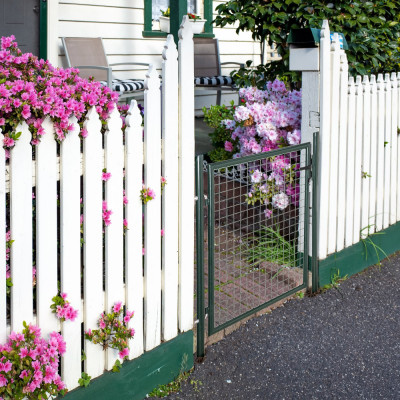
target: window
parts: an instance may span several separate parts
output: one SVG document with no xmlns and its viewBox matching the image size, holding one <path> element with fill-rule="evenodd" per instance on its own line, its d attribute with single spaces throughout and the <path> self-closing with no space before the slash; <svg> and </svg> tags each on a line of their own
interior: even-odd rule
<svg viewBox="0 0 400 400">
<path fill-rule="evenodd" d="M 166 33 L 160 31 L 159 24 L 159 17 L 163 14 L 160 12 L 167 9 L 171 5 L 171 0 L 144 0 L 144 28 L 143 36 L 166 36 Z M 212 19 L 212 0 L 172 0 L 177 3 L 173 3 L 175 10 L 179 9 L 179 14 L 183 15 L 187 13 L 193 13 L 198 15 L 207 20 L 205 27 L 205 32 L 200 36 L 212 36 L 212 27 L 210 23 Z M 180 19 L 176 12 L 170 16 L 171 20 L 176 18 Z M 174 25 L 177 26 L 176 22 Z M 175 34 L 175 32 L 170 32 Z"/>
</svg>

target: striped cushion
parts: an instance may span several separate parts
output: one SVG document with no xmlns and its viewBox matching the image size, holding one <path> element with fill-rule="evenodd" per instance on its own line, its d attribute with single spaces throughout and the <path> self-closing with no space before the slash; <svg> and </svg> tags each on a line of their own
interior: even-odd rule
<svg viewBox="0 0 400 400">
<path fill-rule="evenodd" d="M 112 82 L 112 90 L 120 93 L 137 91 L 142 90 L 144 90 L 144 81 L 142 80 L 126 79 L 127 80 L 119 79 L 113 79 Z M 107 82 L 105 81 L 100 82 L 105 86 L 107 86 Z"/>
<path fill-rule="evenodd" d="M 233 82 L 232 77 L 228 76 L 214 76 L 210 77 L 195 77 L 194 83 L 198 86 L 232 86 Z"/>
</svg>

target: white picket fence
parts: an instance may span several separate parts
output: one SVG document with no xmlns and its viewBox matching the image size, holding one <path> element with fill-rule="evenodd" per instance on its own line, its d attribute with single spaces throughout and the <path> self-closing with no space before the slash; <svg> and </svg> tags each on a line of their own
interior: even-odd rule
<svg viewBox="0 0 400 400">
<path fill-rule="evenodd" d="M 383 74 L 353 78 L 348 76 L 348 64 L 345 51 L 340 48 L 338 34 L 331 40 L 329 26 L 326 20 L 321 31 L 319 88 L 316 84 L 318 74 L 310 74 L 310 80 L 303 82 L 303 94 L 305 85 L 314 85 L 319 91 L 320 133 L 318 194 L 319 198 L 318 257 L 323 260 L 328 255 L 341 250 L 358 242 L 367 235 L 379 231 L 400 220 L 400 164 L 397 159 L 400 152 L 400 139 L 397 134 L 400 124 L 400 73 Z M 315 99 L 304 99 L 307 109 L 303 109 L 303 116 L 311 111 L 315 111 Z M 310 93 L 310 86 L 306 86 L 305 91 Z"/>
<path fill-rule="evenodd" d="M 51 300 L 57 293 L 57 280 L 73 307 L 79 310 L 79 319 L 62 323 L 61 330 L 68 347 L 62 362 L 62 377 L 70 391 L 77 387 L 81 372 L 81 352 L 87 353 L 84 369 L 93 379 L 110 369 L 119 355 L 112 348 L 104 352 L 101 346 L 85 341 L 81 348 L 81 323 L 84 330 L 97 328 L 97 320 L 104 310 L 109 311 L 116 301 L 120 301 L 136 314 L 131 322 L 136 333 L 130 344 L 130 360 L 193 327 L 194 217 L 194 130 L 193 33 L 186 17 L 180 30 L 179 57 L 172 35 L 168 36 L 162 56 L 162 85 L 155 69 L 151 66 L 146 76 L 144 130 L 143 135 L 142 120 L 136 101 L 132 101 L 127 117 L 124 144 L 121 117 L 116 108 L 109 117 L 102 146 L 101 122 L 94 107 L 88 112 L 84 125 L 88 132 L 82 151 L 78 125 L 73 117 L 70 121 L 74 127 L 60 146 L 59 157 L 52 123 L 47 119 L 43 125 L 46 132 L 37 148 L 35 160 L 32 160 L 31 134 L 24 122 L 17 129 L 23 133 L 11 153 L 7 167 L 4 149 L 0 147 L 0 233 L 0 315 L 0 342 L 4 343 L 10 330 L 21 331 L 23 321 L 37 323 L 45 337 L 52 331 L 61 329 L 50 309 Z M 10 320 L 7 320 L 5 282 L 5 253 L 6 209 L 8 205 L 13 243 L 11 250 L 11 277 Z M 112 176 L 105 184 L 105 199 L 112 212 L 110 226 L 103 228 L 102 213 L 103 190 L 102 173 L 104 167 Z M 33 186 L 36 192 L 36 253 L 32 256 L 32 196 Z M 155 199 L 144 205 L 144 218 L 140 196 L 143 179 L 145 186 L 155 190 Z M 84 243 L 81 249 L 80 218 L 80 200 L 82 196 L 84 207 Z M 36 257 L 37 281 L 35 303 L 33 297 L 32 263 Z M 161 194 L 160 176 L 166 177 L 167 183 Z M 123 224 L 124 212 L 129 228 L 124 235 Z M 6 206 L 6 185 L 9 179 L 9 202 Z M 57 223 L 57 197 L 60 202 L 60 219 Z M 123 188 L 129 201 L 127 205 L 123 206 Z M 59 240 L 60 255 L 56 252 Z M 146 252 L 142 256 L 143 243 Z"/>
</svg>

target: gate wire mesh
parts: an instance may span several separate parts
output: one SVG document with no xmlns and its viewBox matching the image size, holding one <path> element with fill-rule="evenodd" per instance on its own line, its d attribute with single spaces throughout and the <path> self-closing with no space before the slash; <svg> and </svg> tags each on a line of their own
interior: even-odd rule
<svg viewBox="0 0 400 400">
<path fill-rule="evenodd" d="M 209 222 L 208 233 L 208 282 L 206 290 L 209 300 L 209 335 L 276 301 L 307 286 L 308 254 L 307 244 L 308 215 L 305 211 L 308 207 L 308 187 L 310 159 L 310 147 L 306 144 L 227 162 L 216 163 L 208 165 Z"/>
</svg>

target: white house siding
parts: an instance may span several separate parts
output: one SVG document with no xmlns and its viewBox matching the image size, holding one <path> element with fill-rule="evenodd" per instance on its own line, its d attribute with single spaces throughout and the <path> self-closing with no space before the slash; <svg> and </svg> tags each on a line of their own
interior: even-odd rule
<svg viewBox="0 0 400 400">
<path fill-rule="evenodd" d="M 161 54 L 165 38 L 145 38 L 141 35 L 144 28 L 144 0 L 59 0 L 54 2 L 49 11 L 49 57 L 52 62 L 57 62 L 61 66 L 65 66 L 65 60 L 60 38 L 64 36 L 102 37 L 107 55 L 110 63 L 116 63 L 131 61 L 153 63 L 157 68 L 161 68 Z M 221 62 L 232 61 L 244 63 L 248 60 L 253 60 L 254 65 L 260 63 L 260 48 L 259 43 L 253 41 L 249 32 L 241 32 L 238 36 L 233 26 L 222 28 L 214 28 L 214 34 L 219 40 L 220 46 Z M 127 77 L 144 78 L 146 68 L 138 66 L 129 68 L 122 66 L 116 69 L 115 75 L 120 78 Z M 215 91 L 196 91 L 196 110 L 200 110 L 205 105 L 215 104 L 216 100 Z M 231 94 L 226 94 L 222 97 L 225 104 L 238 97 Z M 223 74 L 229 74 L 232 68 L 223 68 Z M 224 1 L 214 1 L 214 8 L 219 4 Z"/>
</svg>

